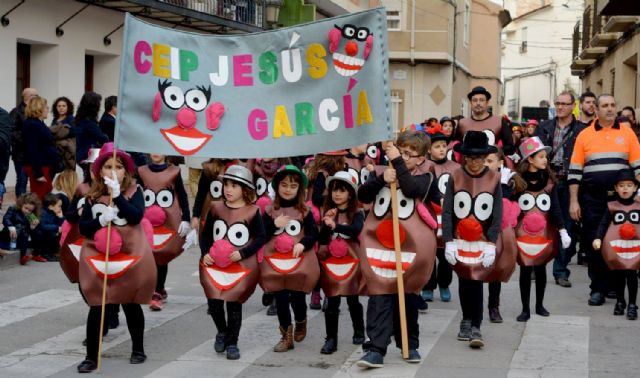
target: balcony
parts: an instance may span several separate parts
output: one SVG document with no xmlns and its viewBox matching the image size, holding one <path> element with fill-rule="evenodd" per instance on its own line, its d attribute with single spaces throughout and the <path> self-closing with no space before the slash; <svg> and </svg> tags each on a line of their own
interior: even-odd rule
<svg viewBox="0 0 640 378">
<path fill-rule="evenodd" d="M 179 27 L 185 27 L 207 33 L 221 34 L 263 31 L 263 6 L 261 1 L 257 0 L 77 0 L 77 1 L 113 10 L 130 13 L 143 19 L 149 19 L 166 23 Z"/>
<path fill-rule="evenodd" d="M 633 0 L 599 0 L 597 3 L 597 8 L 598 14 L 605 15 L 640 15 L 640 6 L 638 6 L 638 2 Z"/>
<path fill-rule="evenodd" d="M 590 47 L 583 49 L 579 56 L 580 59 L 597 59 L 604 55 L 607 51 L 607 47 Z"/>
<path fill-rule="evenodd" d="M 610 16 L 603 28 L 603 31 L 608 32 L 625 32 L 631 29 L 635 24 L 639 22 L 640 17 L 634 16 Z"/>
</svg>

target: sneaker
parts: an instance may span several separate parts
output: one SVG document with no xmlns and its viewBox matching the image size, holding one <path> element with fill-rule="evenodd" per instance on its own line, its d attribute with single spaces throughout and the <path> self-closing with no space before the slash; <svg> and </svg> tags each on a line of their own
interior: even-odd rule
<svg viewBox="0 0 640 378">
<path fill-rule="evenodd" d="M 320 310 L 321 308 L 321 301 L 322 299 L 319 291 L 312 291 L 311 295 L 311 299 L 310 303 L 309 308 L 315 310 Z"/>
<path fill-rule="evenodd" d="M 572 285 L 570 281 L 566 278 L 556 278 L 555 280 L 556 284 L 562 287 L 566 287 L 567 288 L 572 287 Z"/>
<path fill-rule="evenodd" d="M 226 358 L 229 360 L 238 360 L 240 357 L 240 352 L 237 346 L 238 345 L 230 345 L 227 347 L 226 354 Z"/>
<path fill-rule="evenodd" d="M 25 255 L 20 258 L 20 265 L 26 265 L 29 260 L 31 260 L 31 256 L 29 255 Z"/>
<path fill-rule="evenodd" d="M 361 359 L 356 362 L 356 365 L 363 368 L 379 368 L 384 366 L 384 357 L 380 353 L 373 351 L 368 351 Z"/>
<path fill-rule="evenodd" d="M 163 305 L 162 296 L 159 292 L 155 292 L 153 293 L 149 308 L 153 311 L 161 311 Z"/>
<path fill-rule="evenodd" d="M 471 336 L 471 322 L 472 321 L 463 319 L 460 323 L 460 328 L 459 332 L 457 336 L 457 339 L 461 341 L 469 341 Z"/>
<path fill-rule="evenodd" d="M 627 319 L 630 320 L 636 320 L 637 318 L 637 316 L 638 306 L 634 304 L 629 304 L 629 305 L 627 308 Z"/>
<path fill-rule="evenodd" d="M 439 288 L 440 293 L 440 297 L 443 302 L 450 302 L 451 300 L 451 293 L 449 288 L 448 287 L 446 288 Z"/>
<path fill-rule="evenodd" d="M 422 290 L 421 295 L 423 301 L 430 302 L 433 300 L 433 291 L 431 290 Z"/>
<path fill-rule="evenodd" d="M 626 305 L 624 302 L 620 302 L 620 301 L 615 304 L 613 315 L 619 316 L 624 315 Z"/>
<path fill-rule="evenodd" d="M 48 260 L 42 256 L 40 255 L 35 255 L 37 256 L 33 256 L 32 260 L 38 262 L 48 262 Z"/>
<path fill-rule="evenodd" d="M 420 300 L 417 307 L 418 307 L 418 311 L 421 313 L 427 313 L 428 311 L 428 302 L 423 300 Z"/>
<path fill-rule="evenodd" d="M 603 295 L 601 293 L 597 292 L 593 292 L 590 297 L 588 301 L 588 305 L 593 306 L 600 306 L 604 304 L 605 303 L 605 299 Z"/>
<path fill-rule="evenodd" d="M 475 327 L 472 327 L 471 332 L 470 340 L 469 341 L 469 345 L 470 347 L 475 349 L 484 347 L 484 342 L 479 328 Z"/>
<path fill-rule="evenodd" d="M 328 338 L 327 336 L 325 343 L 321 349 L 321 354 L 332 354 L 337 351 L 337 340 L 334 338 Z"/>
<path fill-rule="evenodd" d="M 224 352 L 226 348 L 225 341 L 225 334 L 223 333 L 218 333 L 216 336 L 214 344 L 214 350 L 218 353 L 222 353 Z"/>
<path fill-rule="evenodd" d="M 268 308 L 267 311 L 267 315 L 269 316 L 273 316 L 277 315 L 277 308 L 275 302 L 274 300 Z"/>
<path fill-rule="evenodd" d="M 405 359 L 406 362 L 411 363 L 420 363 L 421 361 L 421 357 L 419 353 L 416 349 L 410 349 L 408 354 L 408 358 Z"/>
</svg>

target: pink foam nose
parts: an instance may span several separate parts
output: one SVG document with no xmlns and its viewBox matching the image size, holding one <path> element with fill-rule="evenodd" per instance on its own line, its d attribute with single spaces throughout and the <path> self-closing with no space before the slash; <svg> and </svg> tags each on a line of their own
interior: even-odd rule
<svg viewBox="0 0 640 378">
<path fill-rule="evenodd" d="M 328 248 L 331 255 L 335 257 L 340 258 L 346 256 L 348 252 L 348 246 L 347 242 L 343 239 L 342 238 L 338 238 L 333 240 L 329 243 L 329 244 Z"/>
<path fill-rule="evenodd" d="M 286 233 L 282 233 L 276 237 L 274 244 L 276 251 L 280 253 L 288 253 L 292 251 L 295 243 L 292 237 Z"/>
<path fill-rule="evenodd" d="M 233 262 L 230 260 L 230 256 L 234 249 L 233 245 L 227 240 L 222 239 L 215 242 L 210 249 L 209 254 L 214 260 L 215 264 L 222 268 L 229 266 Z"/>
<path fill-rule="evenodd" d="M 264 214 L 265 210 L 268 205 L 271 205 L 272 201 L 269 197 L 270 196 L 262 196 L 256 201 L 256 205 L 260 208 L 261 214 Z"/>
<path fill-rule="evenodd" d="M 181 128 L 188 129 L 194 128 L 196 123 L 197 117 L 195 111 L 189 108 L 183 107 L 178 112 L 176 116 L 176 121 L 177 119 L 178 124 Z"/>
<path fill-rule="evenodd" d="M 115 228 L 111 228 L 111 234 L 108 252 L 110 256 L 117 254 L 121 250 L 123 243 L 122 237 L 119 232 Z M 97 231 L 94 237 L 95 244 L 96 248 L 99 252 L 104 254 L 107 253 L 107 227 L 104 227 Z"/>
<path fill-rule="evenodd" d="M 60 247 L 64 243 L 71 229 L 71 224 L 67 221 L 65 220 L 62 225 L 61 228 Z"/>
<path fill-rule="evenodd" d="M 546 227 L 547 222 L 543 215 L 537 212 L 532 212 L 534 213 L 529 213 L 524 216 L 523 221 L 523 228 L 527 233 L 532 234 L 538 234 L 542 232 Z"/>
<path fill-rule="evenodd" d="M 166 219 L 166 214 L 164 210 L 160 206 L 156 205 L 153 205 L 145 210 L 144 217 L 148 219 L 154 227 L 160 226 L 165 223 Z"/>
<path fill-rule="evenodd" d="M 153 236 L 154 232 L 153 231 L 153 227 L 151 223 L 147 218 L 143 218 L 140 223 L 145 233 L 146 238 L 150 246 L 153 247 L 154 245 L 153 240 Z"/>
</svg>

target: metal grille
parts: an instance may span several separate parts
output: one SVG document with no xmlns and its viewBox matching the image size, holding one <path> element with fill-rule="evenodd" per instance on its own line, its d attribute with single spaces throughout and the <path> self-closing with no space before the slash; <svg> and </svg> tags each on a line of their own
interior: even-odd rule
<svg viewBox="0 0 640 378">
<path fill-rule="evenodd" d="M 578 21 L 575 26 L 574 29 L 573 33 L 572 56 L 574 60 L 579 56 L 579 52 L 580 44 L 579 42 L 580 38 L 580 22 Z"/>
<path fill-rule="evenodd" d="M 592 9 L 589 5 L 585 10 L 583 14 L 583 18 L 582 39 L 582 49 L 588 48 L 588 44 L 590 40 L 591 32 L 591 23 L 592 19 L 590 15 L 591 15 L 591 9 Z"/>
<path fill-rule="evenodd" d="M 256 0 L 160 0 L 160 1 L 185 8 L 222 17 L 236 21 L 251 24 L 258 25 L 262 25 L 262 20 L 257 17 L 262 13 L 260 8 L 262 5 L 258 5 Z"/>
</svg>

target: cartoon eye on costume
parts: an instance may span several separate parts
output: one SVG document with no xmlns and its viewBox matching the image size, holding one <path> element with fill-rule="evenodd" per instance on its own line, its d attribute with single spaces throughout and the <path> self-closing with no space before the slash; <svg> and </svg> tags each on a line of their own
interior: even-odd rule
<svg viewBox="0 0 640 378">
<path fill-rule="evenodd" d="M 535 199 L 532 194 L 528 193 L 524 193 L 518 200 L 518 203 L 522 211 L 528 211 L 532 209 L 535 205 L 536 203 Z"/>
<path fill-rule="evenodd" d="M 160 207 L 165 208 L 171 207 L 174 201 L 174 197 L 172 192 L 170 190 L 164 189 L 166 190 L 162 190 L 157 194 L 156 199 L 157 203 Z"/>
<path fill-rule="evenodd" d="M 360 183 L 362 184 L 366 183 L 370 175 L 370 171 L 367 168 L 363 167 L 360 172 Z"/>
<path fill-rule="evenodd" d="M 383 187 L 380 191 L 376 197 L 374 206 L 373 210 L 376 217 L 381 218 L 386 214 L 389 208 L 391 199 L 391 193 L 389 187 Z"/>
<path fill-rule="evenodd" d="M 265 192 L 267 189 L 267 183 L 265 179 L 261 177 L 258 177 L 256 181 L 256 193 L 258 197 L 262 196 Z"/>
<path fill-rule="evenodd" d="M 414 199 L 408 198 L 403 194 L 401 190 L 397 190 L 398 210 L 398 217 L 403 220 L 408 219 L 412 214 L 415 208 L 414 203 Z"/>
<path fill-rule="evenodd" d="M 229 241 L 236 247 L 240 247 L 246 244 L 249 240 L 249 230 L 246 225 L 241 223 L 237 223 L 230 226 L 227 235 Z"/>
<path fill-rule="evenodd" d="M 191 89 L 186 92 L 185 97 L 185 102 L 188 107 L 197 112 L 199 112 L 205 109 L 208 103 L 209 97 L 199 88 L 195 89 Z"/>
<path fill-rule="evenodd" d="M 446 155 L 448 160 L 449 160 L 453 161 L 454 159 L 453 150 L 448 150 Z"/>
<path fill-rule="evenodd" d="M 493 203 L 494 197 L 489 193 L 480 193 L 475 199 L 474 208 L 474 213 L 476 217 L 479 221 L 485 221 L 491 216 L 493 208 Z"/>
<path fill-rule="evenodd" d="M 210 187 L 210 192 L 211 196 L 215 199 L 218 199 L 222 197 L 222 190 L 223 186 L 221 181 L 215 180 L 211 182 Z"/>
<path fill-rule="evenodd" d="M 450 177 L 450 174 L 448 173 L 443 173 L 438 179 L 438 188 L 439 192 L 443 195 L 445 194 L 447 185 Z"/>
<path fill-rule="evenodd" d="M 376 159 L 377 157 L 377 147 L 374 145 L 370 145 L 372 146 L 368 146 L 366 152 L 367 156 L 372 159 Z"/>
<path fill-rule="evenodd" d="M 359 28 L 356 35 L 356 39 L 360 41 L 366 41 L 367 37 L 371 34 L 370 33 L 368 29 L 363 27 L 364 28 Z"/>
<path fill-rule="evenodd" d="M 84 206 L 86 202 L 86 198 L 84 197 L 80 199 L 79 199 L 77 203 L 77 209 L 79 209 L 83 207 L 84 207 Z"/>
<path fill-rule="evenodd" d="M 626 214 L 623 212 L 615 212 L 613 218 L 613 223 L 616 224 L 620 224 L 624 223 L 626 218 Z"/>
<path fill-rule="evenodd" d="M 640 222 L 640 211 L 634 210 L 629 213 L 629 221 L 634 224 L 639 224 Z"/>
<path fill-rule="evenodd" d="M 463 219 L 468 217 L 471 211 L 472 205 L 472 200 L 470 194 L 466 192 L 462 191 L 455 194 L 454 199 L 454 213 L 458 219 Z"/>
<path fill-rule="evenodd" d="M 301 224 L 299 221 L 295 220 L 291 220 L 285 227 L 285 232 L 291 236 L 297 236 L 301 231 Z"/>
<path fill-rule="evenodd" d="M 92 214 L 94 219 L 97 218 L 99 218 L 104 212 L 107 207 L 107 206 L 101 203 L 97 203 L 92 206 Z"/>
<path fill-rule="evenodd" d="M 227 227 L 226 223 L 222 220 L 219 219 L 214 222 L 213 231 L 213 237 L 214 241 L 220 240 L 223 239 L 227 232 Z"/>
<path fill-rule="evenodd" d="M 156 197 L 155 193 L 151 190 L 150 189 L 146 189 L 143 194 L 144 194 L 145 207 L 149 207 L 153 205 L 155 203 Z"/>
<path fill-rule="evenodd" d="M 126 226 L 128 223 L 128 221 L 124 218 L 119 217 L 118 215 L 118 211 L 117 207 L 115 207 L 116 211 L 116 215 L 112 222 L 114 224 L 117 226 Z"/>
<path fill-rule="evenodd" d="M 162 92 L 162 99 L 166 106 L 172 109 L 177 110 L 183 106 L 185 101 L 185 97 L 182 89 L 174 85 L 172 85 L 165 88 Z"/>
<path fill-rule="evenodd" d="M 488 140 L 488 144 L 492 146 L 495 145 L 495 137 L 494 133 L 490 130 L 483 130 L 483 131 L 487 136 Z"/>
<path fill-rule="evenodd" d="M 539 209 L 543 211 L 549 211 L 550 207 L 550 197 L 548 194 L 544 193 L 539 195 L 536 198 L 536 204 Z"/>
</svg>

